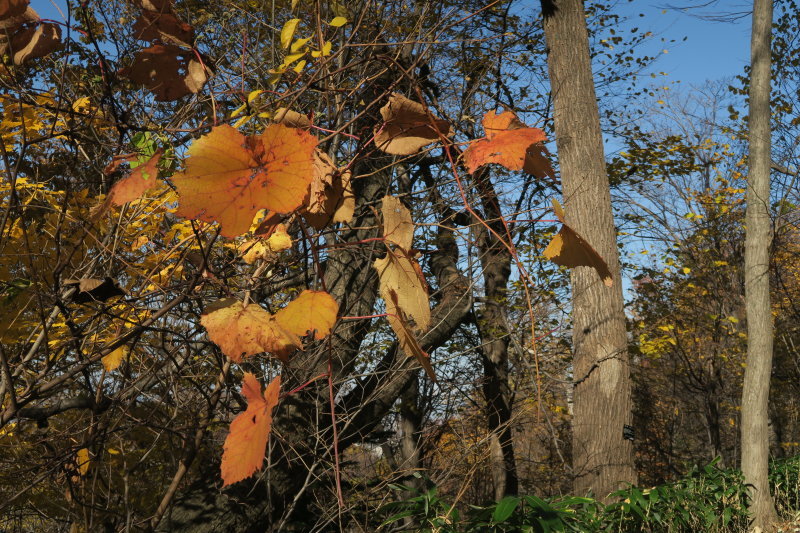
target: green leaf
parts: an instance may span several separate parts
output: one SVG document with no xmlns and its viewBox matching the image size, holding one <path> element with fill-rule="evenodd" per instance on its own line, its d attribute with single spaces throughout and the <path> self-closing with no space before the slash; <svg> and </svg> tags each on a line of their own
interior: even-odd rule
<svg viewBox="0 0 800 533">
<path fill-rule="evenodd" d="M 520 501 L 519 498 L 512 496 L 507 496 L 499 501 L 496 506 L 491 520 L 495 523 L 501 523 L 507 520 L 515 511 Z"/>
</svg>

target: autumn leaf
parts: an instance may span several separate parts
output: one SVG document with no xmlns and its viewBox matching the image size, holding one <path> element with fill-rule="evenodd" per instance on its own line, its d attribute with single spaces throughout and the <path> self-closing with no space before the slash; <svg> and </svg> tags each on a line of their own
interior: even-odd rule
<svg viewBox="0 0 800 533">
<path fill-rule="evenodd" d="M 225 299 L 208 306 L 201 317 L 201 324 L 206 328 L 210 340 L 219 346 L 223 353 L 234 362 L 239 363 L 245 358 L 264 352 L 268 352 L 285 362 L 292 351 L 302 347 L 302 342 L 297 335 L 285 330 L 277 321 L 275 317 L 256 304 L 251 304 L 246 307 L 239 301 L 232 299 Z"/>
<path fill-rule="evenodd" d="M 542 143 L 547 139 L 540 129 L 527 127 L 510 111 L 505 111 L 498 116 L 493 110 L 486 113 L 483 122 L 485 137 L 474 142 L 463 153 L 464 162 L 469 172 L 473 173 L 482 166 L 491 163 L 497 163 L 511 170 L 524 170 L 538 177 L 555 177 L 549 162 L 545 156 L 547 152 Z"/>
<path fill-rule="evenodd" d="M 71 298 L 73 302 L 80 303 L 85 303 L 95 301 L 105 301 L 113 297 L 126 295 L 126 293 L 113 278 L 107 277 L 102 279 L 98 278 L 64 279 L 63 284 L 66 287 L 74 287 L 76 290 Z"/>
<path fill-rule="evenodd" d="M 401 202 L 398 198 L 391 196 L 385 196 L 382 200 L 383 230 L 384 239 L 388 242 L 393 243 L 405 250 L 410 250 L 412 245 L 414 229 L 415 227 L 409 211 Z"/>
<path fill-rule="evenodd" d="M 409 321 L 399 304 L 399 299 L 397 293 L 392 289 L 388 289 L 387 300 L 385 296 L 387 318 L 388 322 L 397 336 L 400 347 L 407 356 L 416 358 L 432 381 L 437 381 L 433 368 L 430 361 L 430 356 L 423 350 L 410 326 Z"/>
<path fill-rule="evenodd" d="M 82 448 L 77 451 L 75 460 L 77 466 L 78 472 L 81 476 L 85 476 L 88 472 L 91 463 L 90 454 L 89 450 L 86 448 Z"/>
<path fill-rule="evenodd" d="M 610 288 L 613 284 L 613 279 L 610 271 L 606 263 L 596 250 L 566 223 L 564 211 L 558 201 L 553 198 L 553 206 L 556 216 L 563 224 L 561 229 L 551 241 L 543 253 L 546 258 L 559 265 L 571 268 L 582 266 L 588 266 L 594 268 L 598 273 L 604 284 Z"/>
<path fill-rule="evenodd" d="M 201 63 L 194 51 L 184 49 L 172 44 L 155 44 L 136 53 L 132 65 L 120 71 L 121 75 L 153 92 L 157 101 L 172 101 L 192 93 L 196 93 L 200 91 L 207 80 L 210 73 L 207 67 L 207 62 Z"/>
<path fill-rule="evenodd" d="M 376 128 L 374 142 L 379 149 L 389 154 L 402 155 L 410 155 L 416 153 L 423 147 L 439 140 L 449 134 L 450 127 L 447 121 L 439 119 L 433 119 L 430 113 L 424 105 L 413 101 L 398 93 L 393 93 L 390 97 L 388 102 L 380 111 L 385 123 Z"/>
<path fill-rule="evenodd" d="M 120 206 L 124 204 L 138 199 L 148 190 L 157 185 L 158 165 L 163 154 L 163 150 L 159 149 L 143 163 L 134 168 L 128 176 L 116 182 L 109 192 L 108 200 L 112 205 Z M 130 161 L 137 161 L 138 155 L 128 160 Z"/>
<path fill-rule="evenodd" d="M 267 444 L 272 424 L 272 413 L 279 400 L 281 380 L 280 375 L 275 377 L 261 394 L 261 385 L 252 373 L 244 373 L 241 392 L 247 401 L 247 409 L 235 417 L 230 426 L 230 430 L 223 447 L 224 451 L 221 462 L 221 476 L 225 487 L 249 477 L 262 468 L 265 457 Z"/>
<path fill-rule="evenodd" d="M 291 238 L 288 234 L 284 224 L 278 224 L 273 233 L 267 239 L 258 239 L 245 243 L 245 247 L 246 251 L 242 258 L 248 264 L 252 264 L 261 259 L 267 259 L 275 256 L 276 252 L 291 248 L 292 244 Z"/>
<path fill-rule="evenodd" d="M 306 131 L 277 124 L 267 127 L 261 135 L 246 137 L 230 126 L 224 125 L 213 128 L 210 133 L 196 140 L 187 150 L 186 171 L 171 178 L 179 193 L 178 216 L 220 223 L 222 236 L 234 237 L 248 232 L 255 215 L 261 208 L 280 213 L 291 212 L 302 204 L 313 176 L 313 164 L 316 139 Z"/>
<path fill-rule="evenodd" d="M 310 185 L 302 216 L 315 228 L 319 230 L 331 223 L 342 222 L 347 222 L 352 218 L 355 207 L 355 197 L 351 184 L 351 170 L 337 168 L 326 153 L 317 150 L 315 154 L 314 169 L 314 177 Z"/>
<path fill-rule="evenodd" d="M 296 111 L 283 107 L 276 109 L 273 120 L 277 123 L 290 127 L 299 128 L 310 128 L 312 124 L 308 117 Z"/>
<path fill-rule="evenodd" d="M 194 40 L 194 30 L 192 26 L 181 20 L 172 12 L 163 12 L 144 9 L 141 13 L 133 27 L 134 37 L 139 40 L 153 41 L 157 40 L 182 46 L 189 48 Z"/>
<path fill-rule="evenodd" d="M 17 17 L 24 14 L 29 4 L 29 0 L 0 0 L 0 19 L 6 19 L 12 17 Z"/>
<path fill-rule="evenodd" d="M 117 348 L 105 356 L 101 358 L 101 362 L 107 373 L 110 372 L 119 367 L 124 359 L 129 353 L 129 347 L 124 345 Z"/>
<path fill-rule="evenodd" d="M 35 26 L 22 29 L 16 32 L 11 38 L 9 43 L 9 47 L 14 65 L 21 65 L 29 60 L 44 57 L 61 47 L 61 29 L 57 24 L 49 23 L 40 23 Z"/>
<path fill-rule="evenodd" d="M 395 292 L 397 296 L 397 304 L 404 313 L 414 320 L 416 327 L 423 331 L 429 329 L 431 317 L 430 313 L 428 289 L 417 260 L 404 250 L 399 249 L 394 251 L 389 250 L 384 258 L 375 260 L 374 267 L 378 272 L 380 294 L 385 301 L 389 301 L 391 292 Z"/>
<path fill-rule="evenodd" d="M 201 323 L 206 329 L 211 340 L 220 347 L 223 353 L 233 361 L 239 363 L 244 358 L 263 352 L 268 352 L 285 362 L 292 351 L 303 347 L 300 337 L 311 331 L 315 332 L 314 337 L 319 340 L 327 336 L 336 320 L 339 304 L 326 292 L 305 290 L 293 301 L 273 315 L 264 310 L 256 304 L 250 304 L 245 308 L 241 302 L 233 299 L 222 300 L 208 307 L 201 318 Z"/>
<path fill-rule="evenodd" d="M 320 340 L 326 337 L 330 332 L 336 320 L 338 312 L 338 304 L 331 295 L 323 291 L 304 290 L 300 295 L 275 314 L 275 318 L 284 330 L 299 336 L 303 336 L 310 332 L 314 332 L 314 338 Z"/>
</svg>

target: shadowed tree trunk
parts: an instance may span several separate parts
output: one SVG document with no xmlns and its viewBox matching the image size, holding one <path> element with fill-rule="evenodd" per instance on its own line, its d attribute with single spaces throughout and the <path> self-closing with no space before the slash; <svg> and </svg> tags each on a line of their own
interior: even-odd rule
<svg viewBox="0 0 800 533">
<path fill-rule="evenodd" d="M 754 0 L 751 45 L 751 73 L 749 93 L 749 170 L 747 192 L 745 256 L 745 295 L 748 333 L 747 364 L 744 376 L 741 410 L 742 469 L 750 496 L 750 512 L 754 527 L 771 530 L 776 519 L 774 504 L 769 491 L 768 472 L 769 448 L 768 401 L 773 352 L 773 328 L 769 276 L 769 256 L 772 237 L 770 213 L 771 122 L 770 104 L 772 0 Z"/>
<path fill-rule="evenodd" d="M 573 453 L 574 489 L 579 496 L 591 491 L 601 500 L 625 483 L 636 483 L 637 478 L 633 458 L 633 443 L 623 437 L 624 426 L 632 424 L 631 384 L 616 233 L 613 219 L 595 91 L 592 75 L 584 8 L 582 0 L 542 0 L 545 36 L 548 49 L 548 63 L 554 109 L 554 126 L 568 223 L 591 244 L 606 261 L 613 276 L 614 287 L 606 287 L 593 269 L 582 267 L 573 269 L 571 275 L 574 355 L 573 363 L 574 383 Z"/>
</svg>

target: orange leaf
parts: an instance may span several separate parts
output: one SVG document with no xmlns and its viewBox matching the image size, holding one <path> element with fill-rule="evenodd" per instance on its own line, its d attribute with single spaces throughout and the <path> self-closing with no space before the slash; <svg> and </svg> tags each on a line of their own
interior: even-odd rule
<svg viewBox="0 0 800 533">
<path fill-rule="evenodd" d="M 302 204 L 313 175 L 313 161 L 316 139 L 305 131 L 274 124 L 267 127 L 261 135 L 246 137 L 230 126 L 224 125 L 213 128 L 210 133 L 196 140 L 187 151 L 186 171 L 172 177 L 180 198 L 177 214 L 184 217 L 220 223 L 222 236 L 232 237 L 247 233 L 256 214 L 261 208 L 281 213 L 291 212 Z"/>
<path fill-rule="evenodd" d="M 300 295 L 275 315 L 276 320 L 284 330 L 299 336 L 303 336 L 308 332 L 314 332 L 314 338 L 320 340 L 329 334 L 338 314 L 338 304 L 331 295 L 323 291 L 304 290 Z"/>
<path fill-rule="evenodd" d="M 595 269 L 606 286 L 611 287 L 613 283 L 612 275 L 605 261 L 593 247 L 566 223 L 563 209 L 557 200 L 553 199 L 553 207 L 556 215 L 563 225 L 560 231 L 551 241 L 543 253 L 546 258 L 559 265 L 571 268 L 582 266 L 588 266 Z"/>
<path fill-rule="evenodd" d="M 405 314 L 399 306 L 397 293 L 393 290 L 389 290 L 386 301 L 387 320 L 397 336 L 401 348 L 408 357 L 415 357 L 424 369 L 433 382 L 437 382 L 436 377 L 432 366 L 430 362 L 430 356 L 422 348 L 409 326 L 408 320 Z"/>
<path fill-rule="evenodd" d="M 404 155 L 410 155 L 419 151 L 422 147 L 440 140 L 442 136 L 448 135 L 450 127 L 447 121 L 439 119 L 434 119 L 426 107 L 422 104 L 412 101 L 400 94 L 394 92 L 390 97 L 388 102 L 380 111 L 385 122 L 376 129 L 374 143 L 381 150 L 389 154 Z"/>
<path fill-rule="evenodd" d="M 245 308 L 242 303 L 233 299 L 226 299 L 214 303 L 205 310 L 200 323 L 206 328 L 210 340 L 219 346 L 223 353 L 231 360 L 238 363 L 244 358 L 267 351 L 285 362 L 292 351 L 302 347 L 302 342 L 297 335 L 283 329 L 275 317 L 256 304 L 250 304 Z"/>
<path fill-rule="evenodd" d="M 422 330 L 428 330 L 431 318 L 430 311 L 428 289 L 420 267 L 415 258 L 403 249 L 388 250 L 386 257 L 375 260 L 374 265 L 379 275 L 379 286 L 380 294 L 387 303 L 391 300 L 391 293 L 395 293 L 398 308 L 415 321 L 417 327 Z"/>
<path fill-rule="evenodd" d="M 411 249 L 414 230 L 415 227 L 408 209 L 396 197 L 390 196 L 385 196 L 382 200 L 383 230 L 383 234 L 386 241 L 394 244 L 407 251 Z"/>
<path fill-rule="evenodd" d="M 163 150 L 159 149 L 145 162 L 134 168 L 128 176 L 116 182 L 109 192 L 108 201 L 114 205 L 119 206 L 138 199 L 148 190 L 157 184 L 158 165 L 163 154 Z M 135 156 L 132 160 L 136 160 Z"/>
<path fill-rule="evenodd" d="M 241 413 L 231 422 L 230 431 L 223 446 L 224 450 L 221 463 L 221 476 L 225 486 L 241 481 L 251 476 L 263 466 L 269 434 L 271 430 L 273 409 L 278 404 L 281 381 L 280 375 L 275 377 L 262 394 L 260 383 L 252 373 L 244 373 L 241 391 L 248 403 L 247 409 Z"/>
<path fill-rule="evenodd" d="M 543 173 L 549 176 L 553 174 L 549 164 L 543 161 L 542 149 L 539 145 L 547 139 L 540 129 L 526 127 L 516 116 L 513 112 L 506 111 L 497 116 L 493 109 L 485 115 L 483 122 L 486 137 L 475 141 L 463 154 L 464 161 L 469 172 L 473 173 L 482 166 L 491 163 L 500 164 L 510 170 L 526 170 L 538 176 Z"/>
<path fill-rule="evenodd" d="M 120 74 L 145 87 L 154 93 L 156 101 L 172 101 L 192 93 L 198 93 L 207 80 L 210 73 L 207 69 L 208 63 L 201 63 L 193 51 L 184 49 L 172 44 L 157 44 L 139 51 L 135 55 L 133 64 L 129 67 L 121 70 Z"/>
</svg>

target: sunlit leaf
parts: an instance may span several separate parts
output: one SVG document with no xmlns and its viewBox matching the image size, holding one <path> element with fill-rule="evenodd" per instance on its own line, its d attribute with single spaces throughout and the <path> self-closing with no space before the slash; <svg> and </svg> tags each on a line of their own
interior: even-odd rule
<svg viewBox="0 0 800 533">
<path fill-rule="evenodd" d="M 390 97 L 388 102 L 380 111 L 385 122 L 376 128 L 374 141 L 376 146 L 387 153 L 399 155 L 409 155 L 418 152 L 422 147 L 441 140 L 442 136 L 448 135 L 450 126 L 447 121 L 434 118 L 424 105 L 413 101 L 397 93 L 393 93 Z"/>
<path fill-rule="evenodd" d="M 293 36 L 300 21 L 298 18 L 294 18 L 287 21 L 284 25 L 281 31 L 280 35 L 280 39 L 282 48 L 289 48 L 291 44 Z"/>
</svg>

